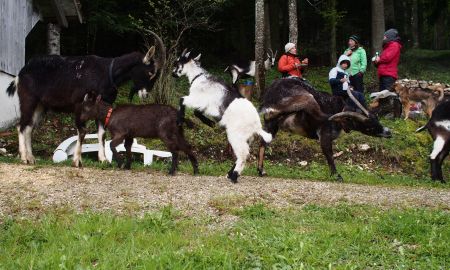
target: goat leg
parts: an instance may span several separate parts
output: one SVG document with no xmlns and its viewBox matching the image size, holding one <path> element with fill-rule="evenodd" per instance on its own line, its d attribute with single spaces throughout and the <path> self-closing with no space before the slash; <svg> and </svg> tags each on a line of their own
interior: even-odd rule
<svg viewBox="0 0 450 270">
<path fill-rule="evenodd" d="M 260 143 L 258 161 L 258 168 L 257 166 L 258 175 L 262 177 L 262 176 L 266 176 L 267 174 L 264 169 L 264 160 L 265 150 L 268 145 L 261 137 Z M 266 120 L 264 121 L 264 125 L 268 132 L 272 134 L 272 138 L 276 138 L 275 137 L 279 129 L 278 122 L 278 120 L 274 119 L 270 120 Z"/>
<path fill-rule="evenodd" d="M 184 98 L 180 98 L 179 103 L 179 109 L 177 113 L 177 121 L 176 121 L 178 126 L 182 126 L 184 121 L 185 113 L 185 105 L 183 104 L 184 102 Z"/>
<path fill-rule="evenodd" d="M 124 146 L 126 150 L 126 159 L 127 159 L 124 167 L 125 169 L 130 170 L 131 168 L 132 154 L 131 149 L 133 142 L 133 138 L 126 138 L 125 141 Z"/>
<path fill-rule="evenodd" d="M 197 110 L 196 111 L 195 109 L 194 114 L 199 120 L 210 127 L 214 127 L 215 123 L 214 121 L 208 118 L 201 112 Z"/>
<path fill-rule="evenodd" d="M 176 171 L 178 167 L 178 151 L 174 151 L 170 154 L 172 154 L 172 162 L 171 167 L 169 171 L 169 174 L 173 176 L 174 176 Z"/>
<path fill-rule="evenodd" d="M 331 128 L 327 127 L 323 127 L 320 132 L 319 141 L 320 139 L 320 144 L 322 151 L 326 158 L 329 167 L 331 172 L 331 176 L 335 176 L 337 181 L 339 182 L 343 182 L 343 178 L 342 177 L 337 171 L 334 160 L 333 155 L 332 143 L 331 132 L 332 134 Z"/>
<path fill-rule="evenodd" d="M 116 161 L 119 168 L 122 168 L 123 164 L 123 159 L 122 159 L 117 151 L 116 147 L 125 139 L 122 137 L 113 137 L 113 138 L 110 144 L 110 148 L 113 154 L 113 160 L 115 160 Z"/>
<path fill-rule="evenodd" d="M 267 143 L 262 140 L 264 139 L 261 139 L 261 141 L 259 149 L 259 154 L 257 171 L 259 176 L 266 176 L 267 174 L 264 169 L 264 159 L 266 144 Z"/>
</svg>

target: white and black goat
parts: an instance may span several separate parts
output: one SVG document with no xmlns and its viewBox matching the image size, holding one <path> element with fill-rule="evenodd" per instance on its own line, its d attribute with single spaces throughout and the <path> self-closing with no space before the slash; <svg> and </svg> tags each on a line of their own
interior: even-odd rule
<svg viewBox="0 0 450 270">
<path fill-rule="evenodd" d="M 226 130 L 227 137 L 237 159 L 234 165 L 228 173 L 228 178 L 235 184 L 239 176 L 244 168 L 246 160 L 249 154 L 249 143 L 256 134 L 262 137 L 263 141 L 269 143 L 272 139 L 272 135 L 263 130 L 257 110 L 250 101 L 241 96 L 237 90 L 227 85 L 222 81 L 213 76 L 200 66 L 199 61 L 201 54 L 193 58 L 185 49 L 174 64 L 173 75 L 175 77 L 187 76 L 190 83 L 189 95 L 181 98 L 178 119 L 178 123 L 182 125 L 185 107 L 191 108 L 195 110 L 195 115 L 200 118 L 203 122 L 211 126 L 215 123 L 206 116 L 211 117 L 218 121 Z"/>
<path fill-rule="evenodd" d="M 224 71 L 229 71 L 230 74 L 232 78 L 232 82 L 234 86 L 237 83 L 240 78 L 247 77 L 254 77 L 256 68 L 255 69 L 256 61 L 242 61 L 244 62 L 234 63 L 228 66 Z M 275 55 L 271 49 L 268 50 L 271 53 L 267 53 L 267 57 L 264 62 L 264 66 L 266 71 L 270 70 L 273 66 L 274 68 L 277 52 L 276 50 Z"/>
<path fill-rule="evenodd" d="M 430 154 L 431 172 L 431 176 L 433 180 L 439 180 L 444 183 L 445 183 L 442 172 L 442 166 L 443 162 L 448 155 L 450 150 L 450 101 L 446 101 L 439 104 L 434 110 L 430 119 L 426 125 L 418 129 L 417 129 L 416 133 L 427 129 L 434 140 L 433 149 L 432 153 Z"/>
</svg>

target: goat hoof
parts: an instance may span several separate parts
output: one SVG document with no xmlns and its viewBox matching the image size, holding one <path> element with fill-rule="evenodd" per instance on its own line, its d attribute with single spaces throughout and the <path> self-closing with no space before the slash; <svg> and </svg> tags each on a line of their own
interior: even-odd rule
<svg viewBox="0 0 450 270">
<path fill-rule="evenodd" d="M 262 169 L 258 168 L 257 171 L 258 171 L 258 175 L 261 177 L 267 176 L 267 174 L 264 169 Z"/>
<path fill-rule="evenodd" d="M 343 179 L 341 175 L 339 173 L 336 177 L 336 180 L 339 182 L 343 182 Z"/>
<path fill-rule="evenodd" d="M 174 176 L 175 176 L 175 171 L 170 170 L 168 173 L 169 175 Z"/>
<path fill-rule="evenodd" d="M 193 172 L 194 175 L 198 175 L 199 173 L 199 169 L 197 168 L 195 168 Z"/>
<path fill-rule="evenodd" d="M 131 165 L 130 164 L 126 164 L 124 167 L 125 170 L 131 170 Z"/>
<path fill-rule="evenodd" d="M 72 163 L 72 167 L 81 168 L 82 168 L 82 162 L 80 161 L 73 161 Z"/>
<path fill-rule="evenodd" d="M 237 180 L 239 176 L 238 172 L 234 171 L 230 174 L 229 172 L 228 177 L 230 179 L 232 183 L 236 183 L 238 182 Z"/>
<path fill-rule="evenodd" d="M 34 156 L 30 156 L 28 157 L 27 158 L 27 163 L 31 165 L 34 165 L 36 162 Z"/>
</svg>

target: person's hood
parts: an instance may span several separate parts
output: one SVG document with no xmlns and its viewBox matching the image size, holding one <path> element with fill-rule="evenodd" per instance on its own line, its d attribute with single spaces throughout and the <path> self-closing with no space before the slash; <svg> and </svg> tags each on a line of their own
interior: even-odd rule
<svg viewBox="0 0 450 270">
<path fill-rule="evenodd" d="M 394 42 L 399 42 L 397 43 L 401 44 L 401 39 L 397 30 L 395 29 L 388 29 L 384 34 L 384 36 L 387 38 L 383 40 L 383 46 L 384 46 L 389 43 Z"/>
<path fill-rule="evenodd" d="M 343 61 L 348 61 L 348 66 L 347 70 L 349 69 L 351 65 L 351 61 L 349 57 L 346 55 L 341 55 L 338 60 L 337 64 L 336 65 L 337 69 L 341 72 L 346 72 L 346 70 L 343 70 L 340 66 Z"/>
<path fill-rule="evenodd" d="M 393 40 L 395 41 L 391 41 L 383 42 L 383 47 L 382 45 L 383 49 L 384 49 L 391 45 L 391 44 L 395 46 L 397 46 L 401 49 L 403 46 L 402 42 L 399 40 Z"/>
</svg>

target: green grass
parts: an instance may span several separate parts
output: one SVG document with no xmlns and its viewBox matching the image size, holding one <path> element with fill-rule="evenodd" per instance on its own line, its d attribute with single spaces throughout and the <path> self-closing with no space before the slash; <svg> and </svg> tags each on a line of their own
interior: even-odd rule
<svg viewBox="0 0 450 270">
<path fill-rule="evenodd" d="M 168 207 L 157 213 L 148 214 L 140 218 L 129 216 L 116 216 L 109 213 L 90 213 L 76 214 L 69 212 L 47 214 L 38 220 L 20 219 L 9 219 L 0 224 L 0 269 L 207 269 L 398 269 L 449 269 L 450 216 L 447 212 L 425 209 L 382 210 L 374 207 L 341 205 L 330 207 L 309 205 L 301 209 L 273 210 L 259 203 L 242 208 L 230 209 L 232 213 L 239 217 L 235 224 L 224 226 L 208 218 L 190 218 L 181 216 Z"/>
</svg>

